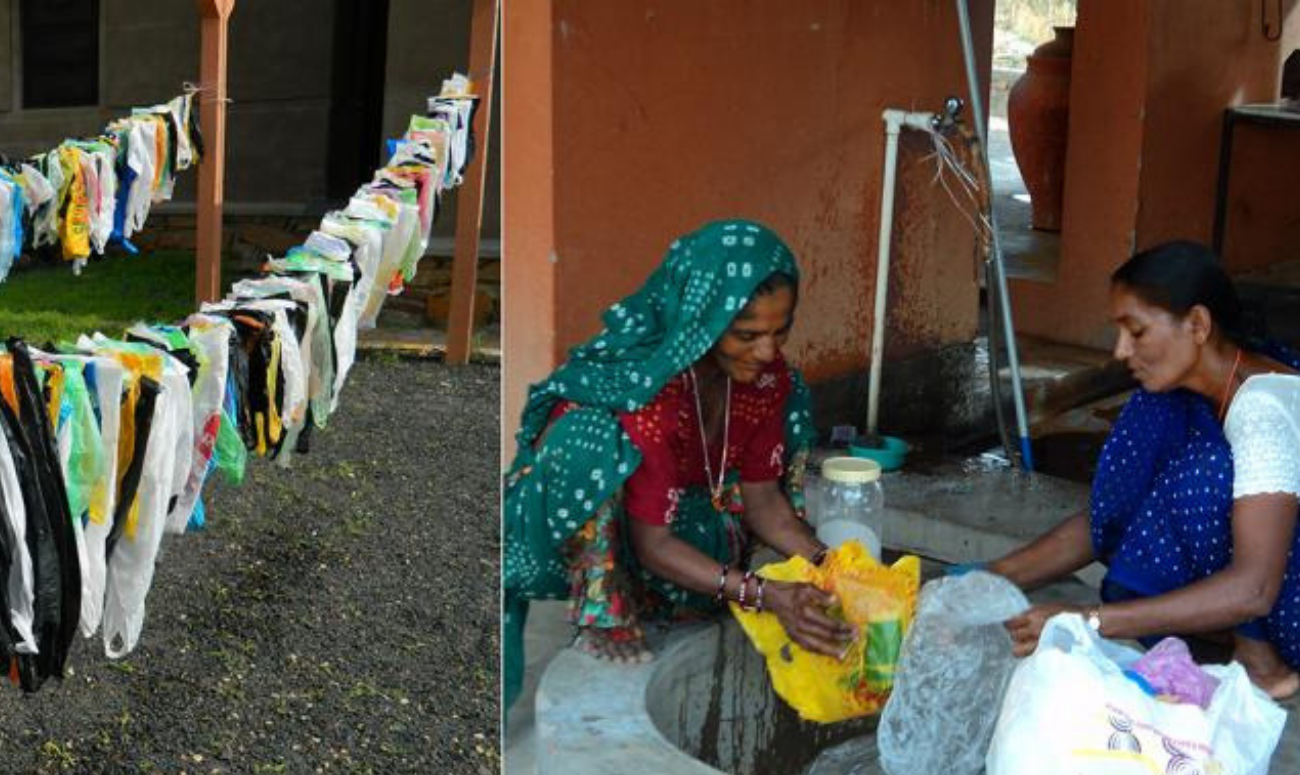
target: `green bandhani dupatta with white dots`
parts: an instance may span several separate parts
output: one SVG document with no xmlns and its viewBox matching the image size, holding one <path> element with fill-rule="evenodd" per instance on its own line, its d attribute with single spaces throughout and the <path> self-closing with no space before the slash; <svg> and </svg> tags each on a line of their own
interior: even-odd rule
<svg viewBox="0 0 1300 775">
<path fill-rule="evenodd" d="M 776 272 L 800 279 L 791 250 L 771 231 L 757 223 L 737 220 L 714 222 L 673 242 L 660 266 L 637 292 L 610 307 L 603 315 L 604 331 L 570 351 L 568 360 L 547 379 L 531 387 L 517 438 L 518 453 L 506 477 L 503 519 L 505 538 L 502 579 L 505 597 L 503 616 L 507 708 L 522 681 L 522 629 L 529 599 L 565 598 L 569 591 L 568 570 L 561 550 L 567 540 L 618 490 L 641 462 L 641 454 L 622 430 L 616 413 L 636 410 L 651 401 L 668 382 L 706 354 L 748 302 L 759 284 Z M 813 434 L 807 387 L 793 369 L 794 389 L 786 405 L 787 456 L 807 450 Z M 561 399 L 578 405 L 550 424 L 553 409 Z"/>
</svg>

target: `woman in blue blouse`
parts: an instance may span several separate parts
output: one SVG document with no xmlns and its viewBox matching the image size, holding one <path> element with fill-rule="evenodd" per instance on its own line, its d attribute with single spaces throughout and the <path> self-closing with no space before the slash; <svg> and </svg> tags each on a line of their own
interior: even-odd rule
<svg viewBox="0 0 1300 775">
<path fill-rule="evenodd" d="M 1281 349 L 1254 342 L 1238 333 L 1241 314 L 1234 289 L 1213 253 L 1199 245 L 1179 241 L 1137 254 L 1112 275 L 1110 311 L 1119 331 L 1114 356 L 1126 363 L 1141 386 L 1128 402 L 1102 449 L 1088 511 L 1075 515 L 1030 544 L 990 564 L 988 569 L 1029 588 L 1067 575 L 1098 559 L 1108 567 L 1098 606 L 1039 605 L 1006 623 L 1018 655 L 1033 651 L 1045 620 L 1064 609 L 1086 614 L 1089 625 L 1109 638 L 1128 638 L 1232 631 L 1235 654 L 1255 683 L 1276 698 L 1294 694 L 1300 686 L 1300 553 L 1293 550 L 1300 483 L 1300 361 Z"/>
</svg>

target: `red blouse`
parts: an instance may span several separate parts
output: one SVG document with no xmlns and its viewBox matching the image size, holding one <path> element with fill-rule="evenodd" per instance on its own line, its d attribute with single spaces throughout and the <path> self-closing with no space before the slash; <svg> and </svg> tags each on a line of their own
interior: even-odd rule
<svg viewBox="0 0 1300 775">
<path fill-rule="evenodd" d="M 684 373 L 673 378 L 650 403 L 633 412 L 618 414 L 623 428 L 643 456 L 643 461 L 627 481 L 624 490 L 624 507 L 631 516 L 646 524 L 668 525 L 674 518 L 680 493 L 688 486 L 708 486 L 695 399 L 688 374 Z M 779 478 L 783 472 L 784 440 L 784 408 L 792 387 L 791 374 L 783 359 L 779 358 L 764 369 L 752 384 L 732 383 L 726 464 L 728 471 L 738 470 L 743 482 L 763 482 Z M 709 461 L 715 477 L 721 456 L 720 441 L 709 449 Z"/>
</svg>

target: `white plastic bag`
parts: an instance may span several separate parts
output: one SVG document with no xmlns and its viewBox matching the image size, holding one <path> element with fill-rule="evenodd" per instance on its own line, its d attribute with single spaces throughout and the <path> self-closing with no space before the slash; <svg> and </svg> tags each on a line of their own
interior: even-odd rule
<svg viewBox="0 0 1300 775">
<path fill-rule="evenodd" d="M 974 570 L 964 575 L 941 578 L 928 582 L 922 590 L 915 619 L 903 645 L 893 692 L 883 712 L 878 731 L 881 767 L 890 775 L 941 773 L 948 775 L 977 775 L 981 770 L 1001 698 L 1015 663 L 1010 637 L 1002 623 L 1028 608 L 1028 601 L 1016 586 L 1001 576 Z"/>
<path fill-rule="evenodd" d="M 1223 775 L 1264 775 L 1285 723 L 1286 713 L 1252 684 L 1239 663 L 1205 666 L 1206 671 L 1221 681 L 1207 710 L 1191 703 L 1169 703 L 1150 696 L 1121 672 L 1140 656 L 1136 651 L 1098 637 L 1077 614 L 1058 614 L 1045 624 L 1036 651 L 1016 668 L 1006 693 L 986 762 L 988 775 L 1129 775 L 1133 773 L 1219 773 Z"/>
</svg>

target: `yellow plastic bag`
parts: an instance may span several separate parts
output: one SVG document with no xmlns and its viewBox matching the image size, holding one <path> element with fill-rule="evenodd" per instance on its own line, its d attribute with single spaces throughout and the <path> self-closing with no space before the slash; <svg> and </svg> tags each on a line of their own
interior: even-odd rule
<svg viewBox="0 0 1300 775">
<path fill-rule="evenodd" d="M 908 554 L 889 567 L 874 560 L 857 541 L 851 541 L 830 552 L 820 568 L 799 557 L 761 568 L 757 574 L 771 580 L 806 582 L 836 595 L 840 604 L 829 612 L 853 625 L 859 632 L 842 661 L 805 650 L 789 639 L 774 613 L 743 612 L 734 602 L 730 608 L 753 644 L 764 655 L 775 691 L 806 720 L 827 724 L 878 712 L 889 697 L 904 635 L 913 618 L 920 577 L 920 559 Z"/>
</svg>

